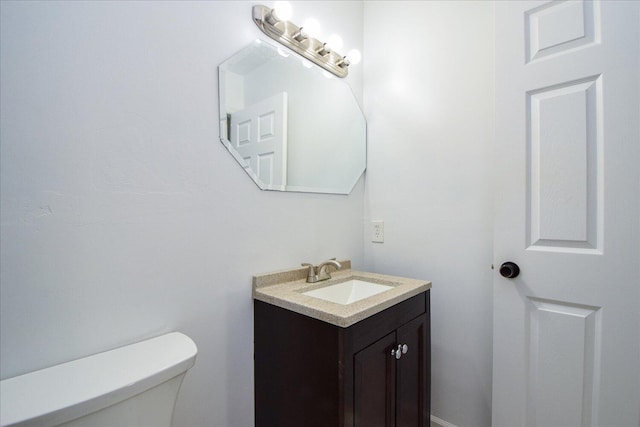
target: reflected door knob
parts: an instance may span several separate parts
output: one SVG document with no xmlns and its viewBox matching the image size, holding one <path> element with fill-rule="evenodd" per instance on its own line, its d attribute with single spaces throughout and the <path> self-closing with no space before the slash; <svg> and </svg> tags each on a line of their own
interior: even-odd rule
<svg viewBox="0 0 640 427">
<path fill-rule="evenodd" d="M 500 267 L 499 271 L 502 276 L 506 278 L 514 278 L 518 276 L 520 272 L 518 265 L 512 262 L 504 262 Z"/>
</svg>

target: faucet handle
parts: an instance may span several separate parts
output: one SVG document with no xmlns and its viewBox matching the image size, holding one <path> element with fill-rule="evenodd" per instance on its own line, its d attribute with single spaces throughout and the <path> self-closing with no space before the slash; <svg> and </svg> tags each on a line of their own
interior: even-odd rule
<svg viewBox="0 0 640 427">
<path fill-rule="evenodd" d="M 316 273 L 316 269 L 314 265 L 309 263 L 302 263 L 301 265 L 305 267 L 308 267 L 307 281 L 309 282 L 311 280 L 315 279 Z"/>
</svg>

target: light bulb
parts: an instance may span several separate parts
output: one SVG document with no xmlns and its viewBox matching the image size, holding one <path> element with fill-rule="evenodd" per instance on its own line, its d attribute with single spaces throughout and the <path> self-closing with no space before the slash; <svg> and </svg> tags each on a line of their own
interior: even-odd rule
<svg viewBox="0 0 640 427">
<path fill-rule="evenodd" d="M 291 19 L 292 15 L 292 8 L 291 4 L 287 1 L 276 1 L 274 5 L 275 14 L 279 20 L 283 21 L 287 21 Z"/>
<path fill-rule="evenodd" d="M 317 38 L 319 37 L 319 35 L 321 28 L 319 21 L 313 18 L 309 18 L 304 22 L 302 26 L 304 29 L 305 33 L 312 37 Z"/>
<path fill-rule="evenodd" d="M 329 45 L 333 51 L 340 51 L 343 47 L 343 41 L 342 39 L 339 35 L 335 34 L 331 34 L 327 39 L 327 45 Z"/>
<path fill-rule="evenodd" d="M 361 62 L 362 58 L 361 52 L 357 49 L 351 49 L 346 55 L 351 64 L 357 64 Z"/>
</svg>

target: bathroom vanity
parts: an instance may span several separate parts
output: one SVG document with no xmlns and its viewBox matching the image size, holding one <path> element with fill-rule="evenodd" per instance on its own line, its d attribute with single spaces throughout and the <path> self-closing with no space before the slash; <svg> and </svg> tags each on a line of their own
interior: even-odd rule
<svg viewBox="0 0 640 427">
<path fill-rule="evenodd" d="M 306 283 L 306 269 L 291 270 L 254 277 L 255 403 L 256 427 L 310 426 L 369 427 L 376 426 L 429 427 L 430 405 L 430 282 L 355 271 L 351 270 L 349 261 L 343 261 L 341 270 L 332 274 L 332 278 L 324 282 Z M 389 286 L 387 290 L 348 304 L 340 304 L 305 295 L 310 291 L 354 280 Z"/>
</svg>

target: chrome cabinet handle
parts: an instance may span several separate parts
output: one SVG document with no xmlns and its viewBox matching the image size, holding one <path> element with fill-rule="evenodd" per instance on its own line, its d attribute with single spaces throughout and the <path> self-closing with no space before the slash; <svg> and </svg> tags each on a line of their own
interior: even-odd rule
<svg viewBox="0 0 640 427">
<path fill-rule="evenodd" d="M 397 348 L 391 350 L 391 355 L 395 357 L 397 359 L 401 359 L 402 355 L 407 353 L 408 351 L 408 345 L 406 344 L 398 344 Z"/>
<path fill-rule="evenodd" d="M 398 349 L 392 349 L 391 351 L 391 355 L 395 357 L 396 359 L 400 359 L 402 356 L 402 346 L 399 344 L 397 348 Z"/>
</svg>

